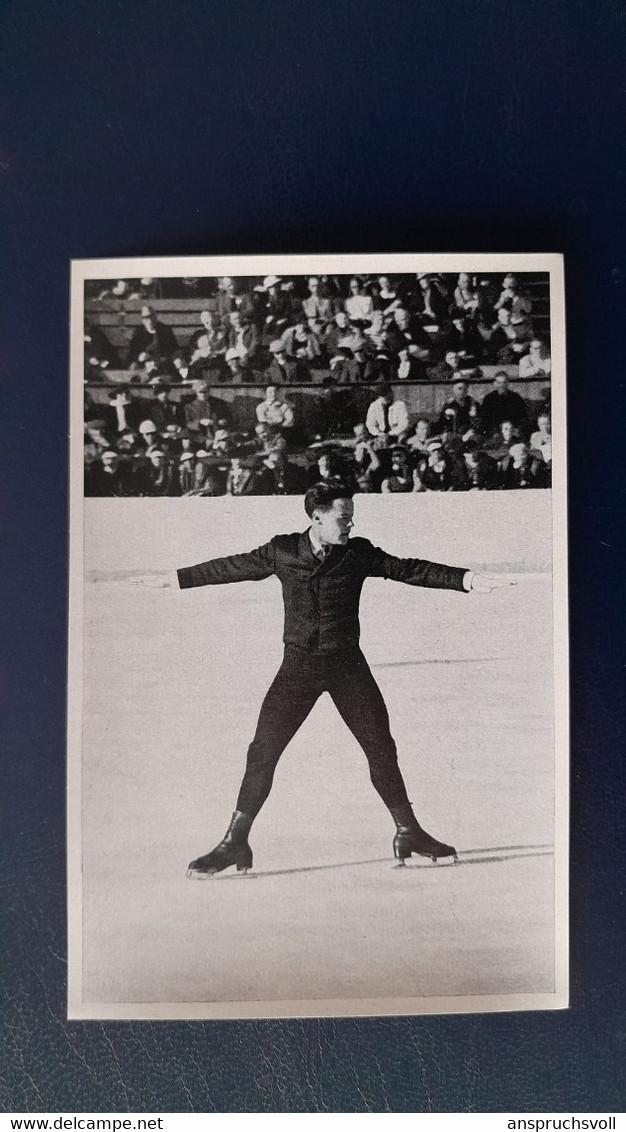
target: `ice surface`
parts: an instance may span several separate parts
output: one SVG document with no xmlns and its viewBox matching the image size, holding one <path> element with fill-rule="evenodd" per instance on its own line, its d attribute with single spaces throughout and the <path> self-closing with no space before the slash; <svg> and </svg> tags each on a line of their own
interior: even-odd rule
<svg viewBox="0 0 626 1132">
<path fill-rule="evenodd" d="M 362 600 L 362 645 L 385 696 L 410 796 L 424 828 L 458 847 L 461 864 L 434 866 L 425 861 L 395 870 L 391 848 L 394 824 L 370 784 L 365 757 L 326 696 L 319 702 L 280 762 L 273 791 L 251 832 L 256 877 L 191 881 L 185 878 L 186 863 L 218 842 L 230 818 L 261 700 L 280 661 L 281 597 L 277 580 L 187 591 L 149 590 L 127 584 L 131 571 L 169 568 L 254 546 L 276 532 L 304 527 L 300 500 L 86 501 L 85 674 L 83 765 L 84 988 L 86 1000 L 104 1002 L 269 1000 L 551 992 L 554 982 L 552 617 L 549 492 L 358 500 L 358 531 L 392 551 L 458 564 L 515 570 L 518 586 L 485 596 L 423 590 L 370 579 Z"/>
</svg>

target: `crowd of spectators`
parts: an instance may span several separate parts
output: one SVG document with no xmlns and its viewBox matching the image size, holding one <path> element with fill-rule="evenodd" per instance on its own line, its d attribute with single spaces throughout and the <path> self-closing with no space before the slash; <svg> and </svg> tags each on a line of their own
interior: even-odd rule
<svg viewBox="0 0 626 1132">
<path fill-rule="evenodd" d="M 95 496 L 159 496 L 245 494 L 300 494 L 315 480 L 340 477 L 362 492 L 481 490 L 550 486 L 551 460 L 549 384 L 541 401 L 529 402 L 511 389 L 507 372 L 496 373 L 491 391 L 480 399 L 474 395 L 484 365 L 514 367 L 519 376 L 550 382 L 550 356 L 547 341 L 536 333 L 532 298 L 514 275 L 494 276 L 420 274 L 416 276 L 332 277 L 196 280 L 93 281 L 89 298 L 140 302 L 140 318 L 123 350 L 112 343 L 102 326 L 91 320 L 85 333 L 85 492 Z M 175 285 L 191 297 L 210 300 L 182 347 L 169 323 L 160 321 L 150 303 Z M 449 382 L 451 395 L 439 413 L 414 420 L 400 385 L 422 381 Z M 219 395 L 221 387 L 263 384 L 266 395 L 253 401 L 253 419 L 243 423 L 233 400 Z M 126 378 L 103 397 L 92 396 L 111 371 L 126 370 Z"/>
<path fill-rule="evenodd" d="M 438 491 L 551 486 L 551 436 L 548 387 L 543 401 L 536 402 L 530 414 L 528 402 L 509 387 L 507 374 L 496 373 L 491 391 L 480 401 L 471 395 L 466 379 L 453 380 L 450 397 L 435 420 L 420 417 L 412 424 L 401 391 L 383 383 L 371 391 L 364 419 L 354 424 L 349 434 L 339 432 L 301 444 L 291 440 L 296 428 L 295 410 L 278 386 L 271 385 L 256 406 L 256 426 L 242 432 L 232 422 L 228 404 L 213 397 L 204 383 L 198 383 L 194 396 L 184 401 L 173 398 L 171 387 L 158 387 L 151 399 L 137 397 L 130 386 L 110 392 L 106 407 L 85 399 L 85 492 L 93 496 L 264 494 L 300 494 L 316 480 L 338 477 L 349 482 L 355 491 L 374 492 Z"/>
</svg>

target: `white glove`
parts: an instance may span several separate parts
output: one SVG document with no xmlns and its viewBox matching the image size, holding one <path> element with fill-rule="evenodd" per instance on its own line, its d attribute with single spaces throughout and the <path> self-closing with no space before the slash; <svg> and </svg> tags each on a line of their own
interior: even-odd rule
<svg viewBox="0 0 626 1132">
<path fill-rule="evenodd" d="M 497 577 L 473 573 L 470 579 L 470 590 L 482 593 L 488 593 L 497 588 L 507 587 L 517 585 L 516 581 L 504 576 Z"/>
</svg>

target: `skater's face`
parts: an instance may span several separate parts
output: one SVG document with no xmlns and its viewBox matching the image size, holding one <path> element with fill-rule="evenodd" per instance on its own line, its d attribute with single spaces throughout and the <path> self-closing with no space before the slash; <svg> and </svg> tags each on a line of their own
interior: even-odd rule
<svg viewBox="0 0 626 1132">
<path fill-rule="evenodd" d="M 315 531 L 322 545 L 345 545 L 348 541 L 353 524 L 354 505 L 351 499 L 338 499 L 333 502 L 332 506 L 325 510 L 317 510 L 313 513 L 312 522 Z"/>
</svg>

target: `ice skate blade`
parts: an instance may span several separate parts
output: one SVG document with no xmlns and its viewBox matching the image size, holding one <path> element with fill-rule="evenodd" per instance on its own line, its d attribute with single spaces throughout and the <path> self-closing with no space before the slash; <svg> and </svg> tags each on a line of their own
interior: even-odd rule
<svg viewBox="0 0 626 1132">
<path fill-rule="evenodd" d="M 417 862 L 412 862 L 407 866 L 408 859 L 401 859 L 391 868 L 398 869 L 407 869 L 441 867 L 439 866 L 448 867 L 459 864 L 459 859 L 456 853 L 452 859 L 450 856 L 438 858 L 420 854 L 415 854 L 418 858 Z"/>
<path fill-rule="evenodd" d="M 224 879 L 255 879 L 258 874 L 250 872 L 248 868 L 244 868 L 227 874 L 225 870 L 204 871 L 198 870 L 187 869 L 186 874 L 187 879 L 198 880 L 210 880 L 215 878 Z"/>
</svg>

